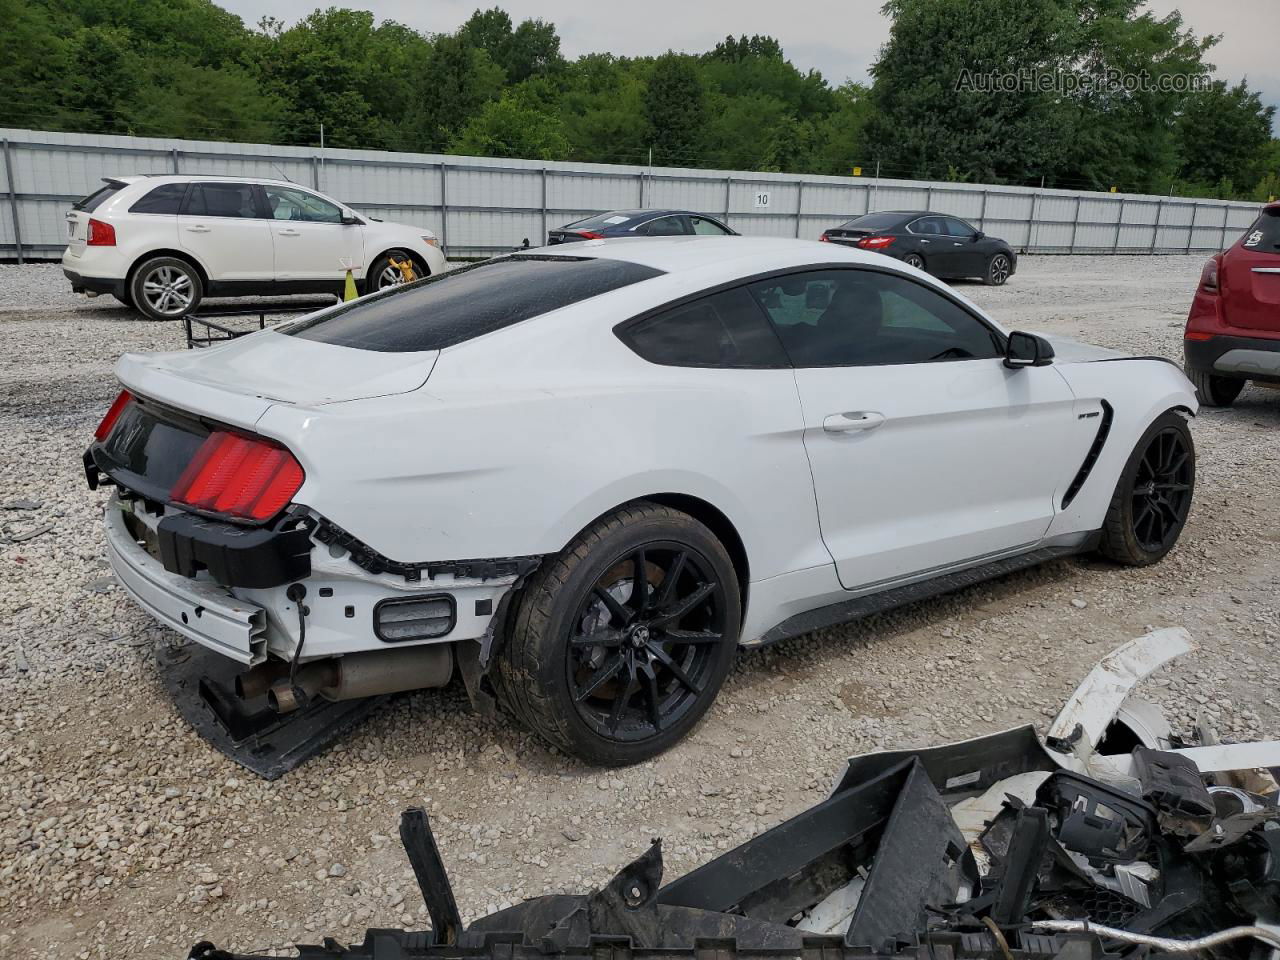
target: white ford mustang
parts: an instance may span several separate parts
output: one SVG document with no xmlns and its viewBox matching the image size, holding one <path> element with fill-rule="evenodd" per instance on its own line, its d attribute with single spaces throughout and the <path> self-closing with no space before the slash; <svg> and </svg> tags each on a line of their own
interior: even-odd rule
<svg viewBox="0 0 1280 960">
<path fill-rule="evenodd" d="M 333 700 L 446 684 L 457 665 L 473 698 L 495 698 L 556 747 L 599 763 L 629 763 L 655 754 L 687 733 L 716 696 L 739 646 L 766 644 L 1070 553 L 1095 550 L 1123 564 L 1154 563 L 1175 545 L 1191 504 L 1196 459 L 1186 420 L 1198 409 L 1193 389 L 1176 365 L 1005 330 L 964 298 L 923 273 L 876 254 L 789 239 L 697 238 L 603 240 L 501 257 L 351 302 L 203 351 L 123 356 L 117 369 L 124 388 L 85 455 L 90 482 L 116 485 L 105 517 L 110 560 L 122 584 L 146 610 L 181 634 L 245 665 L 239 688 L 285 712 L 311 697 Z"/>
</svg>

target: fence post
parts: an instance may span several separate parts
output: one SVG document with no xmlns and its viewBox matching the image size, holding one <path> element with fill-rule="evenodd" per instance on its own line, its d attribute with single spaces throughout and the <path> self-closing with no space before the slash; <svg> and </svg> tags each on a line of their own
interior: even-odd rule
<svg viewBox="0 0 1280 960">
<path fill-rule="evenodd" d="M 724 216 L 724 220 L 727 226 L 731 207 L 731 196 L 732 176 L 726 176 L 725 181 Z"/>
<path fill-rule="evenodd" d="M 1188 238 L 1185 252 L 1189 254 L 1191 251 L 1194 238 L 1194 232 L 1196 228 L 1196 221 L 1198 213 L 1199 203 L 1193 201 L 1193 207 L 1191 221 L 1188 232 Z"/>
<path fill-rule="evenodd" d="M 1113 256 L 1118 253 L 1119 243 L 1123 221 L 1126 199 L 1122 197 L 1120 201 L 1120 206 L 1117 220 L 1112 252 Z"/>
<path fill-rule="evenodd" d="M 441 246 L 447 257 L 449 249 L 447 221 L 448 208 L 447 199 L 447 166 L 443 161 L 439 164 L 440 172 L 441 216 Z"/>
<path fill-rule="evenodd" d="M 542 169 L 541 182 L 541 203 L 542 239 L 538 246 L 544 245 L 547 241 L 548 231 L 548 211 L 547 207 L 548 191 L 548 171 L 545 165 Z"/>
<path fill-rule="evenodd" d="M 643 170 L 638 175 L 638 207 L 643 208 L 645 204 L 645 174 Z"/>
<path fill-rule="evenodd" d="M 1223 205 L 1224 213 L 1220 239 L 1219 250 L 1225 249 L 1225 244 L 1231 209 L 1230 202 Z"/>
<path fill-rule="evenodd" d="M 1069 254 L 1074 255 L 1080 216 L 1079 218 L 1082 202 L 1082 198 L 1077 195 L 1075 210 L 1073 216 L 1072 230 L 1069 247 Z"/>
<path fill-rule="evenodd" d="M 1035 233 L 1037 225 L 1037 217 L 1040 195 L 1037 193 L 1032 196 L 1032 204 L 1028 226 L 1028 233 L 1027 246 L 1025 252 L 1031 252 L 1034 242 Z"/>
<path fill-rule="evenodd" d="M 175 148 L 171 150 L 172 169 L 173 175 L 177 175 L 180 173 L 179 164 L 179 151 Z"/>
<path fill-rule="evenodd" d="M 926 210 L 932 211 L 933 207 L 933 195 L 934 189 L 932 185 L 928 185 L 926 192 Z"/>
<path fill-rule="evenodd" d="M 319 161 L 317 156 L 313 155 L 310 158 L 311 171 L 312 175 L 312 188 L 319 191 L 319 173 L 318 171 Z"/>
<path fill-rule="evenodd" d="M 1153 234 L 1149 254 L 1154 254 L 1158 240 L 1158 236 L 1161 225 L 1164 202 L 1164 197 L 1158 201 L 1157 216 L 1153 230 Z"/>
<path fill-rule="evenodd" d="M 985 219 L 989 195 L 989 191 L 983 189 L 982 194 L 979 222 L 979 227 L 980 231 L 985 232 Z"/>
<path fill-rule="evenodd" d="M 19 210 L 17 200 L 10 149 L 10 142 L 6 137 L 3 141 L 3 155 L 14 236 L 17 263 L 20 265 L 24 264 L 24 259 Z"/>
<path fill-rule="evenodd" d="M 795 237 L 799 238 L 801 235 L 802 208 L 803 200 L 803 191 L 805 183 L 802 179 L 798 184 L 798 189 L 797 204 L 795 218 Z"/>
</svg>

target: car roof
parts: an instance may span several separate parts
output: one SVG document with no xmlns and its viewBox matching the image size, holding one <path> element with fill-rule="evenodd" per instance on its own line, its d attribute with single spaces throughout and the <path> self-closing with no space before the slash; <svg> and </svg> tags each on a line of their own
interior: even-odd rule
<svg viewBox="0 0 1280 960">
<path fill-rule="evenodd" d="M 152 183 L 208 181 L 219 182 L 247 182 L 299 187 L 315 192 L 313 187 L 279 178 L 200 174 L 134 174 L 130 175 L 103 177 L 103 182 L 110 183 L 114 182 L 130 185 L 143 182 Z"/>
<path fill-rule="evenodd" d="M 629 218 L 636 218 L 644 216 L 651 217 L 671 215 L 711 216 L 697 211 L 682 209 L 656 208 L 640 208 L 636 209 L 614 210 L 591 215 L 582 219 L 590 219 L 598 217 L 614 215 L 619 216 L 625 216 Z"/>
<path fill-rule="evenodd" d="M 777 268 L 847 261 L 894 268 L 896 263 L 878 253 L 812 241 L 783 238 L 751 236 L 685 236 L 671 237 L 624 237 L 597 239 L 573 244 L 571 248 L 560 245 L 521 251 L 521 255 L 562 257 L 577 256 L 625 261 L 644 265 L 668 274 L 694 273 L 724 265 L 745 266 L 747 261 L 758 260 L 775 263 Z"/>
</svg>

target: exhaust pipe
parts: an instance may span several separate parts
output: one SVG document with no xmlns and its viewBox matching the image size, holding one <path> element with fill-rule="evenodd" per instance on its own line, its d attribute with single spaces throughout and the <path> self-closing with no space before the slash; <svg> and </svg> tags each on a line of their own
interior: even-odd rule
<svg viewBox="0 0 1280 960">
<path fill-rule="evenodd" d="M 319 696 L 331 701 L 342 701 L 419 689 L 444 687 L 453 673 L 453 653 L 451 644 L 441 643 L 399 650 L 365 652 L 312 662 L 299 666 L 295 681 L 307 700 Z M 290 713 L 302 706 L 289 682 L 287 663 L 283 676 L 270 683 L 267 693 L 268 704 L 278 713 Z"/>
<path fill-rule="evenodd" d="M 288 675 L 290 665 L 288 661 L 278 660 L 268 660 L 238 675 L 234 679 L 235 694 L 240 700 L 251 699 L 265 695 L 275 681 Z"/>
</svg>

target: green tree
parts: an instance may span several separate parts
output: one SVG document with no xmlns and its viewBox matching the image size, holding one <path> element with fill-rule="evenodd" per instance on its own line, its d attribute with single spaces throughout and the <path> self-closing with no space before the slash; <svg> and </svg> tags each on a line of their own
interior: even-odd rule
<svg viewBox="0 0 1280 960">
<path fill-rule="evenodd" d="M 666 165 L 695 165 L 705 140 L 708 113 L 705 90 L 694 58 L 669 52 L 654 61 L 647 81 L 644 103 L 648 139 L 653 149 L 654 161 Z"/>
<path fill-rule="evenodd" d="M 855 165 L 867 166 L 871 155 L 866 140 L 866 128 L 873 112 L 870 91 L 865 85 L 850 82 L 841 86 L 835 93 L 836 107 L 818 122 L 815 133 L 815 145 L 810 170 L 815 173 L 834 175 L 850 175 Z"/>
<path fill-rule="evenodd" d="M 503 73 L 484 50 L 471 45 L 459 36 L 442 35 L 436 38 L 433 48 L 421 68 L 412 90 L 412 106 L 406 119 L 424 149 L 443 150 L 460 132 L 470 118 L 478 113 L 486 103 L 500 95 L 503 83 Z"/>
<path fill-rule="evenodd" d="M 1238 184 L 1255 184 L 1266 172 L 1267 155 L 1272 147 L 1271 129 L 1276 108 L 1262 105 L 1258 92 L 1249 90 L 1243 81 L 1232 87 L 1221 81 L 1215 81 L 1209 89 L 1191 95 L 1186 101 L 1177 125 L 1180 161 L 1178 177 L 1195 181 L 1217 181 L 1229 179 Z"/>
<path fill-rule="evenodd" d="M 560 118 L 540 108 L 537 104 L 515 92 L 507 92 L 499 100 L 487 102 L 465 125 L 450 145 L 450 152 L 480 156 L 552 160 L 566 159 L 569 153 L 569 142 Z"/>
<path fill-rule="evenodd" d="M 460 39 L 485 51 L 493 62 L 503 70 L 509 84 L 518 84 L 532 77 L 556 75 L 564 69 L 564 62 L 560 49 L 560 40 L 553 24 L 538 20 L 526 20 L 513 28 L 512 18 L 504 11 L 496 7 L 486 11 L 476 10 L 471 17 L 460 29 L 458 35 Z"/>
</svg>

